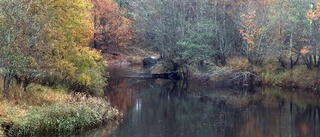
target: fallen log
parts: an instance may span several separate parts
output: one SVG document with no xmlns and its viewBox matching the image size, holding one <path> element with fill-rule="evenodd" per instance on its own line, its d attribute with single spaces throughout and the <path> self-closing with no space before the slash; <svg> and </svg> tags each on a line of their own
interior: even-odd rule
<svg viewBox="0 0 320 137">
<path fill-rule="evenodd" d="M 152 78 L 158 79 L 156 78 L 164 79 L 168 79 L 179 80 L 180 79 L 177 73 L 178 72 L 167 72 L 167 73 L 153 74 L 151 74 Z"/>
</svg>

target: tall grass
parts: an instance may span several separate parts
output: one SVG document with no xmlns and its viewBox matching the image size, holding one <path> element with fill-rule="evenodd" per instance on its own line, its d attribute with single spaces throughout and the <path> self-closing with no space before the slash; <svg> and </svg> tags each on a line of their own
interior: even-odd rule
<svg viewBox="0 0 320 137">
<path fill-rule="evenodd" d="M 309 70 L 304 66 L 296 66 L 292 71 L 287 69 L 288 70 L 274 71 L 266 70 L 262 72 L 261 77 L 262 81 L 267 85 L 276 85 L 285 87 L 289 87 L 293 86 L 305 89 L 311 86 L 312 86 L 313 82 L 317 80 L 317 70 Z"/>
<path fill-rule="evenodd" d="M 249 71 L 254 73 L 257 74 L 264 85 L 270 85 L 284 87 L 297 87 L 303 89 L 307 89 L 318 90 L 319 92 L 320 88 L 319 84 L 320 82 L 320 74 L 318 74 L 317 69 L 309 70 L 306 66 L 301 64 L 299 65 L 294 66 L 293 70 L 288 69 L 290 68 L 285 68 L 281 67 L 274 57 L 268 57 L 261 66 L 256 66 L 249 63 L 246 58 L 242 57 L 237 57 L 239 58 L 230 58 L 227 65 L 236 71 Z"/>
<path fill-rule="evenodd" d="M 267 72 L 263 72 L 261 76 L 262 80 L 265 83 L 263 84 L 272 85 L 282 85 L 289 84 L 290 82 L 290 73 L 289 71 L 279 72 L 265 71 Z"/>
<path fill-rule="evenodd" d="M 10 136 L 28 136 L 40 133 L 62 133 L 75 131 L 79 131 L 98 126 L 117 119 L 121 117 L 121 113 L 115 109 L 111 107 L 107 99 L 99 97 L 93 97 L 83 94 L 67 94 L 63 89 L 54 89 L 37 85 L 34 85 L 25 92 L 17 91 L 12 91 L 7 99 L 1 99 L 0 104 L 0 123 L 5 135 Z"/>
<path fill-rule="evenodd" d="M 234 69 L 235 70 L 247 70 L 250 66 L 249 62 L 248 62 L 247 58 L 239 56 L 240 57 L 236 57 L 228 59 L 227 63 L 227 67 L 228 66 Z"/>
</svg>

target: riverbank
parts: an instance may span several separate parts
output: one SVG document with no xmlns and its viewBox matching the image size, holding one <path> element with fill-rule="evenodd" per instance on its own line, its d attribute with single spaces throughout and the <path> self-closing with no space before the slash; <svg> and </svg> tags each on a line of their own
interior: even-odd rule
<svg viewBox="0 0 320 137">
<path fill-rule="evenodd" d="M 247 58 L 242 56 L 228 58 L 226 66 L 218 65 L 211 60 L 209 60 L 202 66 L 197 66 L 197 64 L 190 65 L 188 68 L 190 73 L 188 77 L 188 80 L 199 81 L 213 85 L 222 86 L 240 86 L 254 84 L 254 86 L 275 86 L 285 88 L 291 88 L 305 90 L 320 93 L 320 73 L 316 68 L 308 69 L 303 62 L 297 63 L 291 71 L 288 63 L 284 66 L 280 65 L 276 57 L 270 56 L 259 66 L 249 63 Z M 137 47 L 114 47 L 107 50 L 108 52 L 104 53 L 104 57 L 109 61 L 111 66 L 126 66 L 129 68 L 133 65 L 142 65 L 142 60 L 147 57 L 157 55 L 157 53 L 149 49 L 145 50 L 139 46 Z M 150 78 L 154 74 L 156 75 L 168 73 L 167 67 L 162 65 L 160 59 L 155 66 L 145 70 L 134 70 L 128 75 L 135 77 L 146 77 Z M 244 78 L 249 81 L 244 82 Z"/>
<path fill-rule="evenodd" d="M 272 136 L 289 135 L 287 131 L 293 132 L 292 134 L 299 135 L 300 131 L 296 127 L 307 123 L 308 132 L 317 135 L 318 131 L 317 126 L 318 124 L 315 119 L 314 114 L 318 108 L 319 102 L 314 94 L 303 91 L 282 90 L 281 88 L 255 88 L 255 92 L 244 92 L 240 90 L 235 90 L 227 88 L 211 88 L 201 82 L 195 81 L 189 81 L 189 83 L 183 83 L 183 81 L 178 81 L 162 79 L 145 79 L 120 77 L 116 74 L 120 74 L 127 73 L 126 68 L 121 69 L 116 69 L 117 73 L 110 74 L 110 87 L 108 94 L 113 105 L 117 106 L 122 110 L 124 110 L 125 116 L 119 127 L 110 133 L 107 128 L 91 134 L 86 134 L 86 136 L 104 136 L 117 137 L 140 136 L 163 136 L 165 132 L 167 136 L 205 136 L 216 135 L 237 136 L 245 132 L 256 127 L 263 130 L 259 130 L 259 134 L 245 134 L 245 136 L 270 136 L 272 131 L 277 131 L 278 134 L 272 134 Z M 234 133 L 234 135 L 226 134 L 216 128 L 229 130 L 228 133 Z M 225 125 L 229 121 L 229 126 Z M 270 121 L 266 125 L 266 121 Z M 236 130 L 230 130 L 228 129 L 238 129 Z"/>
<path fill-rule="evenodd" d="M 62 88 L 53 88 L 37 85 L 30 85 L 25 93 L 21 88 L 15 87 L 12 88 L 10 94 L 7 98 L 0 98 L 0 136 L 26 136 L 35 135 L 41 133 L 54 135 L 63 133 L 78 132 L 96 127 L 107 123 L 116 121 L 122 117 L 122 114 L 116 109 L 110 106 L 108 99 L 100 97 L 93 97 L 83 94 L 68 94 L 66 90 Z"/>
<path fill-rule="evenodd" d="M 257 80 L 260 80 L 262 85 L 265 86 L 275 86 L 283 88 L 291 88 L 299 90 L 305 90 L 313 92 L 320 93 L 320 76 L 319 69 L 315 68 L 311 69 L 309 69 L 303 64 L 298 64 L 294 66 L 292 70 L 288 67 L 290 66 L 283 67 L 278 64 L 280 63 L 274 60 L 276 59 L 270 59 L 266 61 L 260 66 L 256 66 L 249 64 L 247 60 L 244 58 L 239 58 L 235 59 L 230 59 L 228 66 L 232 68 L 233 70 L 238 71 L 247 71 L 256 74 Z"/>
</svg>

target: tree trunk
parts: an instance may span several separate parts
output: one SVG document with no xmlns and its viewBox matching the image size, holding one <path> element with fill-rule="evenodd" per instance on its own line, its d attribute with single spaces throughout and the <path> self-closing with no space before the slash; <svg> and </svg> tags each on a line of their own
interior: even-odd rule
<svg viewBox="0 0 320 137">
<path fill-rule="evenodd" d="M 30 83 L 32 78 L 25 78 L 23 82 L 23 86 L 22 84 L 23 88 L 23 89 L 25 92 L 27 88 Z"/>
<path fill-rule="evenodd" d="M 221 58 L 220 62 L 222 66 L 225 66 L 227 63 L 225 54 L 221 54 Z"/>
<path fill-rule="evenodd" d="M 9 95 L 9 88 L 11 80 L 12 74 L 11 76 L 11 72 L 6 74 L 5 73 L 4 79 L 3 90 L 5 98 L 6 97 Z"/>
<path fill-rule="evenodd" d="M 290 44 L 289 42 L 290 46 L 289 44 L 290 48 L 290 54 L 289 52 L 290 61 L 290 69 L 292 72 L 293 66 L 293 58 L 292 60 L 293 56 L 292 58 L 293 54 L 292 56 L 293 42 L 293 35 L 291 32 L 290 37 Z"/>
</svg>

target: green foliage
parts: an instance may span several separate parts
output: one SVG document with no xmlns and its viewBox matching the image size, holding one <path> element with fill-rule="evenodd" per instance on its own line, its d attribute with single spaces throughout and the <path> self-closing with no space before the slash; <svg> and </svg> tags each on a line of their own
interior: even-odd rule
<svg viewBox="0 0 320 137">
<path fill-rule="evenodd" d="M 18 0 L 14 1 L 4 0 L 0 2 L 1 7 L 0 12 L 0 67 L 3 71 L 3 77 L 6 81 L 4 86 L 7 93 L 10 81 L 14 76 L 18 83 L 22 83 L 25 88 L 33 81 L 42 77 L 49 77 L 55 81 L 64 82 L 67 87 L 82 91 L 88 89 L 92 92 L 98 91 L 99 93 L 104 88 L 107 75 L 103 68 L 105 66 L 99 52 L 87 47 L 93 38 L 93 19 L 91 12 L 92 4 L 87 0 Z M 56 84 L 62 84 L 58 82 Z"/>
<path fill-rule="evenodd" d="M 217 37 L 211 32 L 215 29 L 213 25 L 211 25 L 215 23 L 211 20 L 202 19 L 204 20 L 197 21 L 194 25 L 194 26 L 190 24 L 184 27 L 189 28 L 186 32 L 185 36 L 186 37 L 177 42 L 177 46 L 179 46 L 179 52 L 175 54 L 181 54 L 181 59 L 187 60 L 188 64 L 192 62 L 196 62 L 207 59 L 208 58 L 214 54 L 214 51 L 211 50 L 211 47 L 214 42 L 214 39 Z"/>
<path fill-rule="evenodd" d="M 217 37 L 216 33 L 214 33 L 217 28 L 217 24 L 211 16 L 213 7 L 209 0 L 199 1 L 194 4 L 194 1 L 190 0 L 185 1 L 179 0 L 166 0 L 162 1 L 154 0 L 144 4 L 141 0 L 134 6 L 142 6 L 141 11 L 140 8 L 135 9 L 135 16 L 139 17 L 135 22 L 137 32 L 145 46 L 155 47 L 156 50 L 160 53 L 165 65 L 169 70 L 178 72 L 181 75 L 188 70 L 188 66 L 205 60 L 215 53 L 217 53 L 216 49 L 212 48 Z M 145 10 L 150 10 L 151 12 L 146 15 L 143 10 Z M 146 8 L 142 5 L 147 5 Z M 191 11 L 190 9 L 196 9 Z"/>
<path fill-rule="evenodd" d="M 48 18 L 46 15 L 47 12 L 43 12 L 43 14 L 39 14 L 33 11 L 36 9 L 42 11 L 43 11 L 48 7 L 44 5 L 37 5 L 41 0 L 32 1 L 28 0 L 18 0 L 14 1 L 4 0 L 0 2 L 0 12 L 1 16 L 0 25 L 1 23 L 0 32 L 0 66 L 3 71 L 2 75 L 4 79 L 4 91 L 7 93 L 9 90 L 9 85 L 11 80 L 13 76 L 19 77 L 19 81 L 23 79 L 25 84 L 29 83 L 30 79 L 40 73 L 46 71 L 46 68 L 43 62 L 47 62 L 47 56 L 50 52 L 50 47 L 46 45 L 46 38 L 45 34 L 47 32 L 45 28 L 49 25 Z"/>
<path fill-rule="evenodd" d="M 115 109 L 111 107 L 108 101 L 104 98 L 96 97 L 92 97 L 85 94 L 77 94 L 67 95 L 66 92 L 61 89 L 54 89 L 38 85 L 35 85 L 28 89 L 28 93 L 24 93 L 20 96 L 14 96 L 15 100 L 0 100 L 0 125 L 4 125 L 10 127 L 5 134 L 9 136 L 32 136 L 41 133 L 55 133 L 57 134 L 69 132 L 80 131 L 98 126 L 107 122 L 115 120 L 122 115 Z"/>
<path fill-rule="evenodd" d="M 94 66 L 96 67 L 90 67 L 85 70 L 86 71 L 82 71 L 82 73 L 71 76 L 70 77 L 71 79 L 67 81 L 66 82 L 66 83 L 70 83 L 71 86 L 72 84 L 72 88 L 80 91 L 84 91 L 92 94 L 99 95 L 103 95 L 104 93 L 104 87 L 106 86 L 107 82 L 108 74 L 105 69 L 106 65 L 106 62 L 100 61 Z"/>
<path fill-rule="evenodd" d="M 277 72 L 267 72 L 269 71 L 262 73 L 262 82 L 263 80 L 266 84 L 279 85 L 284 85 L 290 83 L 290 73 L 289 71 Z"/>
<path fill-rule="evenodd" d="M 14 123 L 7 134 L 11 136 L 18 135 L 27 135 L 34 134 L 40 131 L 47 132 L 51 131 L 60 132 L 67 132 L 71 131 L 80 130 L 83 128 L 95 125 L 96 124 L 101 124 L 103 120 L 103 116 L 104 112 L 100 110 L 94 108 L 90 108 L 89 106 L 77 104 L 71 104 L 67 105 L 63 104 L 57 104 L 49 106 L 40 108 L 35 108 L 30 111 L 26 116 L 28 118 L 18 118 L 11 122 Z"/>
<path fill-rule="evenodd" d="M 93 92 L 101 93 L 105 85 L 106 80 L 103 63 L 100 53 L 88 47 L 90 41 L 93 37 L 93 19 L 89 11 L 91 10 L 92 6 L 89 1 L 83 0 L 77 0 L 69 1 L 59 0 L 52 3 L 51 8 L 55 16 L 53 19 L 54 24 L 51 29 L 50 36 L 53 39 L 57 39 L 53 44 L 55 45 L 53 49 L 54 55 L 52 56 L 53 60 L 53 68 L 56 72 L 61 73 L 60 79 L 62 80 L 75 90 L 80 91 L 90 90 L 89 92 Z"/>
</svg>

